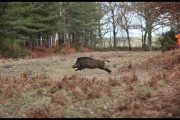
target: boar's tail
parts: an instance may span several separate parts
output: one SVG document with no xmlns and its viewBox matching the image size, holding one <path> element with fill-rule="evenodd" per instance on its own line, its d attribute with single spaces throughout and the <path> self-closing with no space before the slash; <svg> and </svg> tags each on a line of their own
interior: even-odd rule
<svg viewBox="0 0 180 120">
<path fill-rule="evenodd" d="M 108 60 L 104 60 L 102 61 L 111 62 Z"/>
</svg>

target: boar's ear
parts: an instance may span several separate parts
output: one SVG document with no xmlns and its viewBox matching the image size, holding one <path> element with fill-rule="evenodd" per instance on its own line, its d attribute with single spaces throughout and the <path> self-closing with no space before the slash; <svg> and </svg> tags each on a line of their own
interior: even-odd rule
<svg viewBox="0 0 180 120">
<path fill-rule="evenodd" d="M 81 59 L 78 57 L 77 60 L 78 61 Z"/>
</svg>

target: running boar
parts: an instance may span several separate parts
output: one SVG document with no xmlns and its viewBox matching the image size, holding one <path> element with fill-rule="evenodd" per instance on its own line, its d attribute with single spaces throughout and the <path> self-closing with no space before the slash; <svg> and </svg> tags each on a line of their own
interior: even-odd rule
<svg viewBox="0 0 180 120">
<path fill-rule="evenodd" d="M 81 57 L 77 58 L 77 59 L 76 63 L 71 67 L 73 68 L 77 68 L 76 71 L 79 70 L 81 70 L 85 68 L 89 68 L 92 69 L 97 68 L 107 71 L 109 73 L 113 72 L 112 71 L 105 67 L 105 61 L 109 62 L 111 61 L 106 60 L 100 61 L 102 60 L 98 60 L 88 57 Z"/>
</svg>

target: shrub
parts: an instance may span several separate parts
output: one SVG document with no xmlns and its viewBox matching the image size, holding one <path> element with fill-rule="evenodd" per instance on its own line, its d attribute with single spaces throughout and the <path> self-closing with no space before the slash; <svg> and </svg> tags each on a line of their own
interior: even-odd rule
<svg viewBox="0 0 180 120">
<path fill-rule="evenodd" d="M 21 57 L 26 56 L 28 56 L 32 55 L 32 52 L 26 48 L 22 47 L 21 50 Z"/>
<path fill-rule="evenodd" d="M 177 41 L 175 37 L 175 32 L 171 29 L 172 30 L 168 31 L 162 35 L 163 36 L 158 39 L 158 40 L 161 44 L 161 49 L 162 49 L 166 48 L 169 43 L 172 43 L 176 44 L 177 42 Z"/>
<path fill-rule="evenodd" d="M 2 42 L 1 51 L 1 55 L 4 57 L 9 58 L 13 57 L 11 58 L 16 58 L 21 56 L 21 48 L 19 44 L 15 42 L 8 40 Z"/>
<path fill-rule="evenodd" d="M 53 52 L 57 54 L 60 54 L 63 47 L 62 43 L 61 45 L 60 45 L 56 48 L 55 48 Z"/>
<path fill-rule="evenodd" d="M 78 42 L 74 44 L 73 47 L 74 47 L 76 51 L 80 51 L 80 49 L 82 45 L 80 42 Z"/>
</svg>

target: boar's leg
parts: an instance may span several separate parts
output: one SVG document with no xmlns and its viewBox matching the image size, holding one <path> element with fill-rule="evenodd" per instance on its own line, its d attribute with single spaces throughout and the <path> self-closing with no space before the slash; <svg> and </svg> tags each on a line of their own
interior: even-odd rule
<svg viewBox="0 0 180 120">
<path fill-rule="evenodd" d="M 74 71 L 77 71 L 81 69 L 78 68 Z"/>
<path fill-rule="evenodd" d="M 107 68 L 106 68 L 104 69 L 109 73 L 113 72 L 109 69 Z"/>
<path fill-rule="evenodd" d="M 84 69 L 86 68 L 80 65 L 80 67 L 78 67 L 75 71 Z"/>
<path fill-rule="evenodd" d="M 81 70 L 85 68 L 77 68 L 75 71 Z"/>
<path fill-rule="evenodd" d="M 100 68 L 103 70 L 108 71 L 106 72 L 110 73 L 113 72 L 109 69 L 107 68 Z"/>
</svg>

